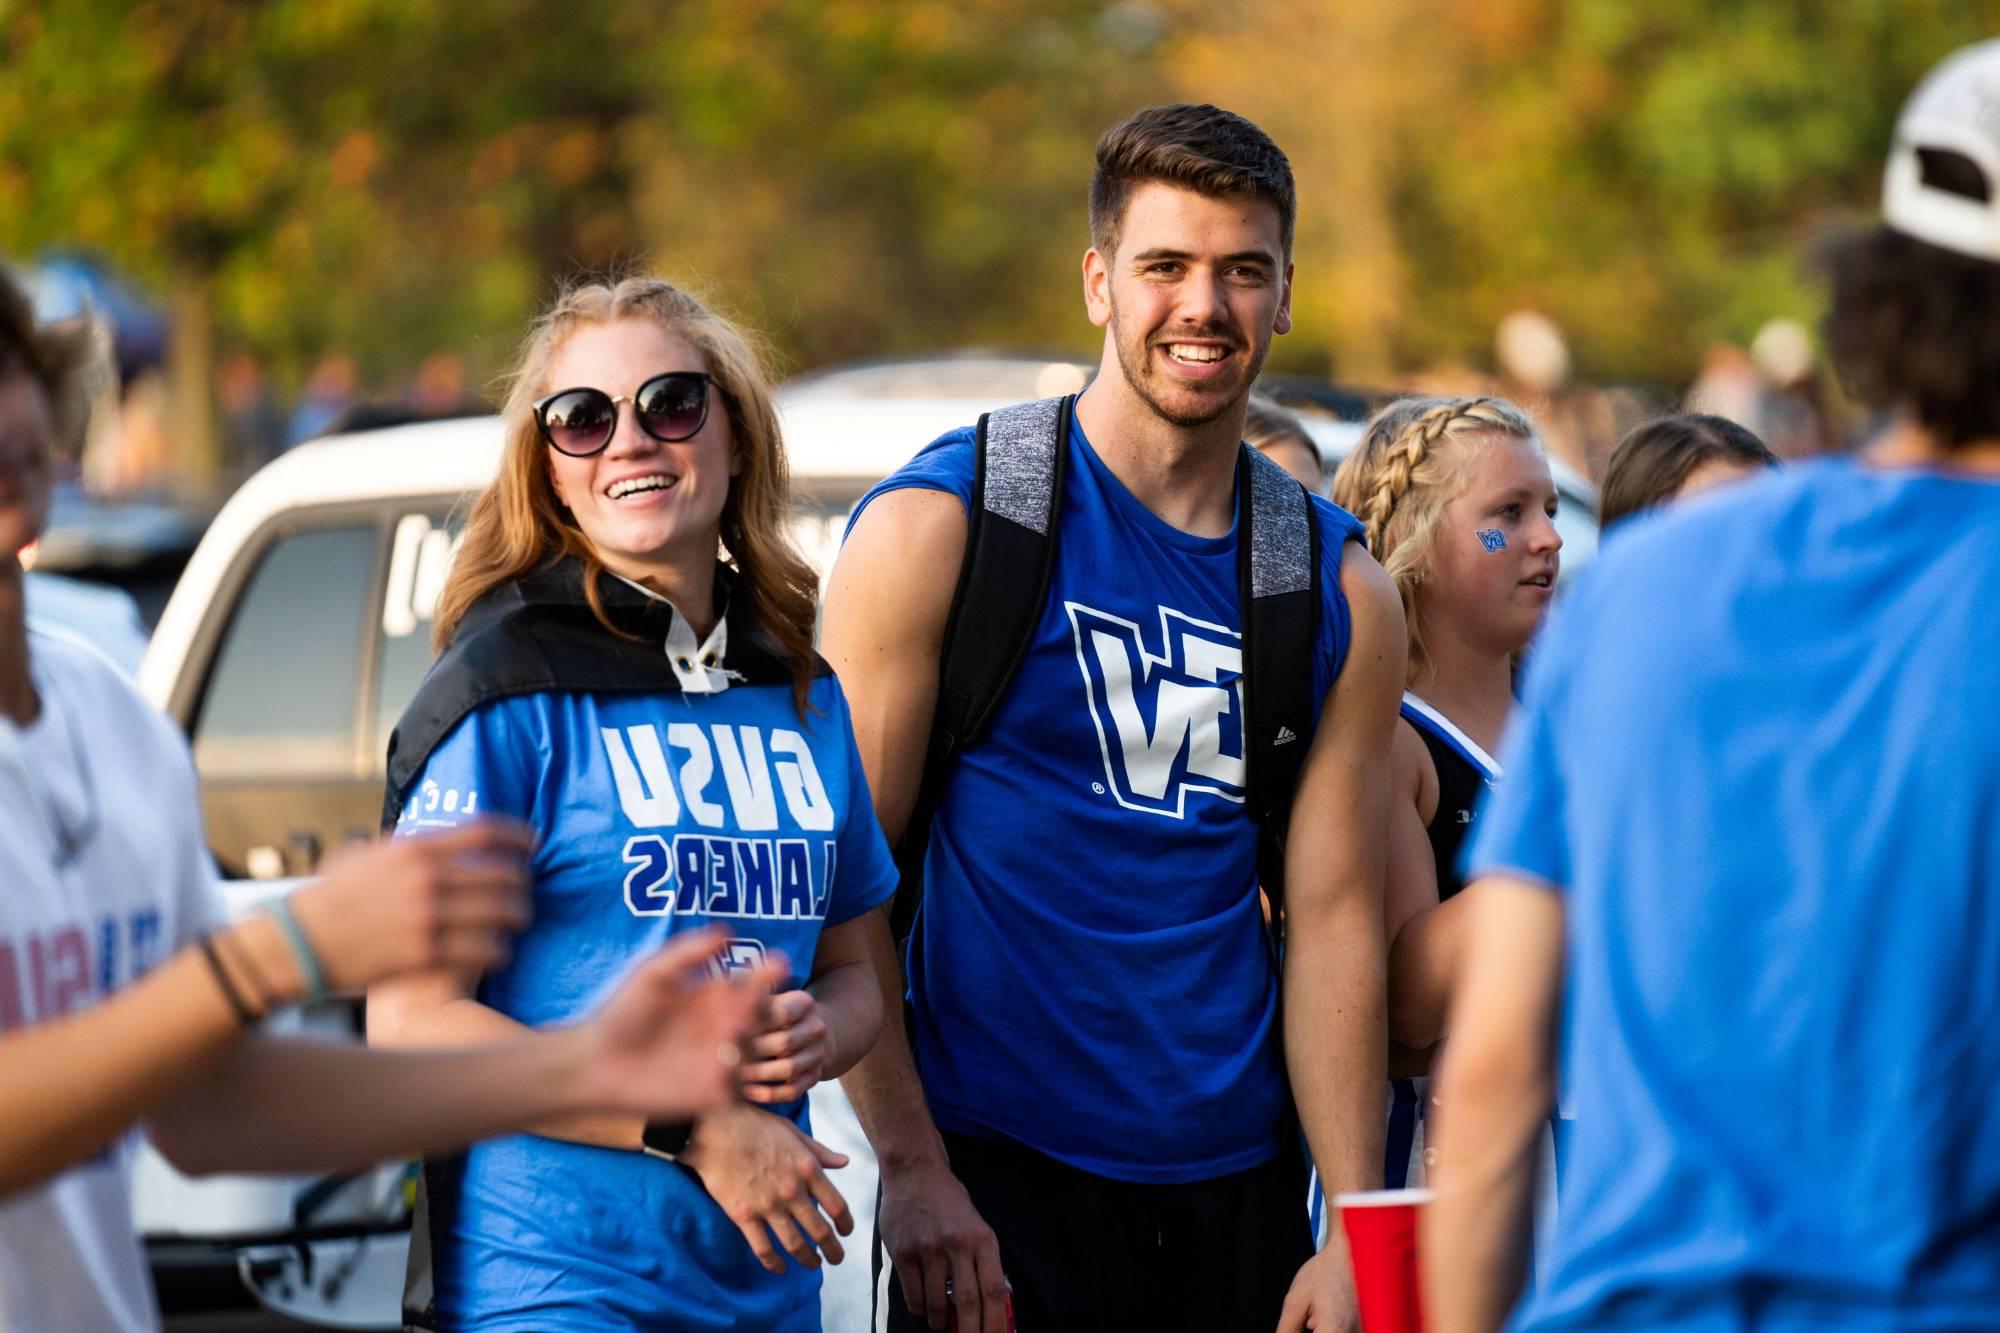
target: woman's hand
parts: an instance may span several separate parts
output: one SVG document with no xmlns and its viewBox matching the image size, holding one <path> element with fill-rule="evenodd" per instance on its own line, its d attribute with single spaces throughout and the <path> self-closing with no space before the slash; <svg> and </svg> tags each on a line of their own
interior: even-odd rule
<svg viewBox="0 0 2000 1333">
<path fill-rule="evenodd" d="M 379 840 L 340 851 L 329 860 L 323 878 L 294 892 L 288 901 L 331 989 L 358 989 L 395 974 L 443 969 L 475 976 L 504 964 L 509 954 L 509 937 L 529 920 L 529 859 L 535 839 L 530 827 L 511 820 L 481 819 L 445 831 Z"/>
<path fill-rule="evenodd" d="M 766 1104 L 776 1104 L 797 1100 L 819 1081 L 832 1059 L 832 1035 L 812 993 L 795 989 L 772 997 L 766 1022 L 744 1045 L 743 1094 L 746 1100 Z"/>
<path fill-rule="evenodd" d="M 762 1025 L 772 986 L 785 976 L 788 964 L 776 954 L 749 970 L 718 979 L 712 965 L 727 936 L 722 931 L 711 929 L 678 935 L 632 973 L 592 1019 L 578 1030 L 590 1047 L 581 1094 L 591 1109 L 635 1112 L 654 1120 L 693 1120 L 732 1101 L 737 1090 L 741 1043 Z"/>
<path fill-rule="evenodd" d="M 822 1251 L 829 1262 L 838 1263 L 845 1257 L 838 1236 L 851 1234 L 854 1224 L 848 1205 L 826 1176 L 825 1169 L 845 1166 L 848 1159 L 810 1138 L 781 1116 L 749 1106 L 728 1106 L 701 1120 L 678 1161 L 694 1172 L 719 1206 L 739 1228 L 761 1264 L 774 1274 L 786 1271 L 780 1247 L 805 1267 L 820 1267 Z"/>
</svg>

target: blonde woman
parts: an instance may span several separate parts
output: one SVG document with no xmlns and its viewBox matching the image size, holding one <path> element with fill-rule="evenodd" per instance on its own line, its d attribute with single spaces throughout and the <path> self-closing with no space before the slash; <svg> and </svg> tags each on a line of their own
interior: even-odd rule
<svg viewBox="0 0 2000 1333">
<path fill-rule="evenodd" d="M 747 1101 L 685 1125 L 644 1124 L 638 1117 L 569 1117 L 426 1168 L 427 1217 L 413 1260 L 412 1317 L 448 1329 L 620 1330 L 715 1327 L 817 1330 L 820 1256 L 837 1262 L 852 1219 L 823 1170 L 845 1161 L 809 1137 L 804 1092 L 858 1060 L 879 1032 L 883 1008 L 864 933 L 895 885 L 894 866 L 873 815 L 839 687 L 812 649 L 815 578 L 784 538 L 788 472 L 768 387 L 746 335 L 679 289 L 653 278 L 570 289 L 531 329 L 504 411 L 508 436 L 500 476 L 477 501 L 438 612 L 439 660 L 391 741 L 389 813 L 405 831 L 490 810 L 528 821 L 541 835 L 532 865 L 534 918 L 507 965 L 482 977 L 459 972 L 378 987 L 370 995 L 371 1038 L 395 1044 L 458 1044 L 567 1021 L 630 964 L 675 934 L 715 923 L 729 932 L 717 966 L 730 971 L 779 952 L 795 961 L 766 1030 L 744 1044 Z"/>
<path fill-rule="evenodd" d="M 489 965 L 505 956 L 507 934 L 523 920 L 527 831 L 501 820 L 347 851 L 273 910 L 230 924 L 216 890 L 187 743 L 110 662 L 83 643 L 28 623 L 18 551 L 40 538 L 48 522 L 54 461 L 86 428 L 84 331 L 36 325 L 27 295 L 0 271 L 0 1329 L 145 1333 L 160 1322 L 131 1208 L 138 1131 L 187 1173 L 351 1168 L 402 1153 L 438 1149 L 570 1111 L 693 1112 L 731 1099 L 735 1075 L 719 1058 L 761 1008 L 753 973 L 741 986 L 696 985 L 705 952 L 697 936 L 675 942 L 639 968 L 594 1017 L 552 1034 L 445 1052 L 386 1053 L 266 1035 L 261 1020 L 280 1008 L 417 968 Z"/>
<path fill-rule="evenodd" d="M 1406 612 L 1409 655 L 1408 683 L 1392 755 L 1392 824 L 1385 910 L 1390 952 L 1389 992 L 1392 1074 L 1422 1075 L 1439 1040 L 1465 919 L 1457 857 L 1486 789 L 1502 777 L 1492 756 L 1513 701 L 1514 662 L 1543 619 L 1559 572 L 1558 497 L 1545 454 L 1530 420 L 1510 403 L 1494 398 L 1409 398 L 1380 411 L 1334 478 L 1334 499 L 1365 523 L 1370 549 L 1392 578 Z M 1421 1172 L 1421 1088 L 1403 1076 L 1393 1083 L 1385 1176 L 1389 1188 L 1418 1183 Z"/>
</svg>

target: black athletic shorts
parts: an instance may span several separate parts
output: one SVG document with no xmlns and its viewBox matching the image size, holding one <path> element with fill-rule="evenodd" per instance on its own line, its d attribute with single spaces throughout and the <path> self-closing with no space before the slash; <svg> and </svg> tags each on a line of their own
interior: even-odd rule
<svg viewBox="0 0 2000 1333">
<path fill-rule="evenodd" d="M 1112 1180 L 1079 1170 L 1014 1142 L 946 1132 L 943 1136 L 954 1172 L 998 1239 L 1021 1333 L 1094 1333 L 1130 1329 L 1217 1333 L 1265 1333 L 1275 1328 L 1291 1281 L 1313 1252 L 1306 1207 L 1307 1176 L 1302 1155 L 1290 1146 L 1264 1166 L 1211 1180 L 1181 1184 L 1141 1184 Z M 891 1273 L 885 1295 L 890 1333 L 915 1333 L 928 1327 L 925 1316 L 909 1314 L 899 1280 Z"/>
</svg>

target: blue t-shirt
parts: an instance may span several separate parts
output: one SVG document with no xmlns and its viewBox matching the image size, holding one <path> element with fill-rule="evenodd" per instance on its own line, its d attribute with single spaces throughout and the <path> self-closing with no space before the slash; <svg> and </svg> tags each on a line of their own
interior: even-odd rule
<svg viewBox="0 0 2000 1333">
<path fill-rule="evenodd" d="M 713 695 L 538 694 L 487 703 L 459 724 L 434 750 L 398 826 L 404 831 L 491 812 L 524 818 L 542 834 L 533 862 L 533 924 L 513 942 L 513 959 L 479 985 L 479 1001 L 533 1028 L 590 1016 L 630 970 L 677 932 L 722 923 L 732 934 L 719 966 L 745 966 L 778 949 L 791 961 L 790 989 L 809 977 L 820 932 L 882 904 L 897 880 L 855 750 L 845 700 L 832 676 L 815 681 L 803 719 L 788 685 L 739 686 Z M 444 1328 L 490 1330 L 819 1329 L 819 1272 L 789 1263 L 782 1278 L 764 1271 L 736 1227 L 685 1169 L 639 1154 L 519 1134 L 470 1148 L 436 1267 L 436 1306 Z M 804 1099 L 778 1110 L 809 1132 Z"/>
<path fill-rule="evenodd" d="M 1026 656 L 985 737 L 959 759 L 944 788 L 925 863 L 925 896 L 908 961 L 919 1071 L 936 1123 L 965 1134 L 1008 1137 L 1090 1173 L 1137 1182 L 1198 1181 L 1253 1167 L 1276 1154 L 1286 1086 L 1275 1023 L 1278 986 L 1264 935 L 1255 874 L 1256 827 L 1245 812 L 1237 537 L 1198 538 L 1170 526 L 1133 498 L 1074 426 L 1050 593 Z M 1316 700 L 1332 686 L 1346 650 L 1350 622 L 1338 575 L 1344 544 L 1361 530 L 1345 512 L 1317 500 L 1325 608 L 1311 670 Z M 946 434 L 863 499 L 908 486 L 948 491 L 970 504 L 976 451 L 970 429 Z"/>
<path fill-rule="evenodd" d="M 1616 536 L 1559 608 L 1531 661 L 1523 704 L 1501 758 L 1509 776 L 1480 820 L 1468 867 L 1545 881 L 1565 894 L 1567 947 L 1560 1081 L 1576 1113 L 1561 1151 L 1562 1207 L 1545 1280 L 1516 1316 L 1520 1328 L 1839 1329 L 2000 1328 L 2000 1024 L 2000 600 L 2000 484 L 1827 460 L 1704 498 Z"/>
</svg>

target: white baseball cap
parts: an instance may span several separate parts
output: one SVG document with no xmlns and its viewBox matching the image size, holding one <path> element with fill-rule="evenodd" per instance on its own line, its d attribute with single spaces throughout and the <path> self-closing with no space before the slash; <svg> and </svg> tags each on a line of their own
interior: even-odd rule
<svg viewBox="0 0 2000 1333">
<path fill-rule="evenodd" d="M 1933 69 L 1910 95 L 1899 115 L 1884 180 L 1883 214 L 1890 228 L 1927 243 L 1979 259 L 2000 262 L 2000 38 L 1961 48 Z"/>
</svg>

